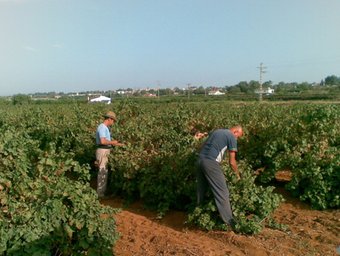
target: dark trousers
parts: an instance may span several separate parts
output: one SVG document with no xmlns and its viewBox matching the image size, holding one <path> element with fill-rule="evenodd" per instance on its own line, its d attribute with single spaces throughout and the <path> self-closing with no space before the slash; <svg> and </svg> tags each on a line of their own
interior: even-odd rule
<svg viewBox="0 0 340 256">
<path fill-rule="evenodd" d="M 221 168 L 218 162 L 214 160 L 206 159 L 198 159 L 197 178 L 197 201 L 198 205 L 202 204 L 206 191 L 209 186 L 214 196 L 216 205 L 223 221 L 227 224 L 231 225 L 233 222 L 233 218 L 232 211 L 229 198 L 229 190 L 227 186 L 225 177 Z"/>
</svg>

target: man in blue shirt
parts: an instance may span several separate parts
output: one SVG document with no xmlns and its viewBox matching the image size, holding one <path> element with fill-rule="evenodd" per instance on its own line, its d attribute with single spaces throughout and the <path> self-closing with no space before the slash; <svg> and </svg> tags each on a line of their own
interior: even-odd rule
<svg viewBox="0 0 340 256">
<path fill-rule="evenodd" d="M 97 193 L 99 197 L 104 197 L 107 188 L 108 174 L 107 164 L 108 162 L 108 157 L 110 153 L 110 149 L 114 146 L 122 146 L 125 144 L 120 143 L 116 140 L 112 140 L 110 132 L 109 127 L 113 125 L 117 119 L 115 112 L 110 111 L 103 115 L 104 121 L 97 127 L 96 136 L 96 143 L 97 147 L 96 152 L 96 160 L 99 170 L 97 178 Z"/>
<path fill-rule="evenodd" d="M 225 177 L 220 164 L 227 150 L 229 154 L 229 163 L 239 180 L 240 176 L 238 169 L 236 160 L 237 144 L 237 139 L 243 135 L 243 131 L 241 126 L 235 126 L 229 129 L 217 129 L 211 133 L 204 143 L 199 154 L 197 177 L 197 203 L 200 204 L 204 201 L 204 195 L 209 185 L 213 193 L 218 210 L 223 221 L 227 224 L 233 227 L 235 223 L 230 204 L 229 195 L 229 191 L 227 186 Z M 202 134 L 199 134 L 194 137 L 200 138 Z"/>
</svg>

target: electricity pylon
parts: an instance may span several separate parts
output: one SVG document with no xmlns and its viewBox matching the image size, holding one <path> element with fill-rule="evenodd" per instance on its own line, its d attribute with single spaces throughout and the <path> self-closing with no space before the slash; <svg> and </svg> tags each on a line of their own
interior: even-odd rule
<svg viewBox="0 0 340 256">
<path fill-rule="evenodd" d="M 260 86 L 259 91 L 259 101 L 262 101 L 263 90 L 262 83 L 262 74 L 266 73 L 265 69 L 268 67 L 263 66 L 263 62 L 262 64 L 261 62 L 259 67 L 256 67 L 260 69 L 260 78 L 259 82 Z"/>
</svg>

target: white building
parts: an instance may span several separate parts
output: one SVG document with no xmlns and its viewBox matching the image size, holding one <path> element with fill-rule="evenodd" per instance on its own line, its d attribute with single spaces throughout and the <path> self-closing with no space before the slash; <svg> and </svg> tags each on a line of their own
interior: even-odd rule
<svg viewBox="0 0 340 256">
<path fill-rule="evenodd" d="M 100 102 L 108 104 L 112 103 L 111 102 L 111 98 L 109 98 L 105 96 L 99 96 L 99 97 L 91 99 L 90 101 L 91 103 Z"/>
<path fill-rule="evenodd" d="M 274 93 L 274 89 L 268 87 L 268 88 L 262 90 L 262 94 L 268 94 L 266 95 L 273 94 Z M 261 93 L 260 90 L 255 90 L 255 93 L 260 94 Z"/>
<path fill-rule="evenodd" d="M 223 95 L 226 93 L 221 92 L 218 90 L 216 91 L 211 91 L 207 94 L 210 95 Z"/>
</svg>

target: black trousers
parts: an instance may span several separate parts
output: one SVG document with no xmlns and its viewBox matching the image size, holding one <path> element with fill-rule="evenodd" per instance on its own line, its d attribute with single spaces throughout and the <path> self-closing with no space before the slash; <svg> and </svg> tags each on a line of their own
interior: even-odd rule
<svg viewBox="0 0 340 256">
<path fill-rule="evenodd" d="M 219 163 L 215 160 L 205 159 L 199 158 L 198 162 L 197 175 L 197 203 L 200 204 L 203 202 L 206 191 L 209 186 L 214 196 L 216 205 L 223 221 L 227 224 L 231 225 L 233 222 L 233 216 L 229 196 L 229 190 L 227 186 L 225 177 Z"/>
</svg>

